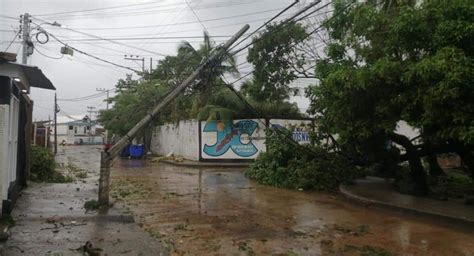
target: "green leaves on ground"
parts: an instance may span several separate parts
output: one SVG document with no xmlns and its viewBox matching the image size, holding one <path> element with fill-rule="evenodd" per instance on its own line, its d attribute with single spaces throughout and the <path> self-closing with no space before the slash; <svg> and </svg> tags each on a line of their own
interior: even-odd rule
<svg viewBox="0 0 474 256">
<path fill-rule="evenodd" d="M 326 191 L 333 191 L 337 188 L 339 184 L 349 182 L 354 178 L 357 173 L 349 163 L 345 157 L 333 152 L 331 153 L 321 148 L 309 145 L 299 146 L 292 142 L 291 132 L 283 129 L 278 131 L 268 129 L 266 138 L 267 151 L 260 154 L 257 159 L 246 173 L 247 176 L 258 181 L 259 183 L 272 186 L 306 190 L 311 189 Z"/>
<path fill-rule="evenodd" d="M 66 176 L 55 170 L 56 164 L 54 159 L 54 155 L 47 149 L 42 147 L 36 146 L 32 146 L 31 153 L 31 165 L 30 180 L 38 182 L 47 182 L 58 183 L 71 182 L 73 178 Z"/>
</svg>

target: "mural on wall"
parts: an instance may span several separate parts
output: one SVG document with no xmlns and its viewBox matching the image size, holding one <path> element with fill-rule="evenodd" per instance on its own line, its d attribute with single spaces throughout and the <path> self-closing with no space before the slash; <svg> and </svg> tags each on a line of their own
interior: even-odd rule
<svg viewBox="0 0 474 256">
<path fill-rule="evenodd" d="M 263 130 L 261 128 L 258 120 L 225 120 L 221 121 L 209 121 L 201 123 L 201 135 L 202 139 L 201 146 L 201 152 L 202 158 L 207 159 L 217 158 L 220 159 L 252 159 L 256 157 L 258 152 L 264 150 L 264 136 L 262 136 Z"/>
<path fill-rule="evenodd" d="M 312 121 L 310 120 L 295 120 L 275 119 L 271 119 L 270 122 L 272 128 L 282 129 L 283 128 L 292 131 L 292 135 L 293 139 L 294 140 L 300 144 L 306 144 L 311 143 L 310 134 L 310 133 L 313 129 Z"/>
<path fill-rule="evenodd" d="M 201 121 L 201 125 L 200 132 L 201 136 L 200 147 L 200 155 L 201 159 L 226 159 L 230 160 L 255 159 L 262 152 L 266 151 L 265 138 L 265 120 L 252 119 L 250 120 L 233 120 L 211 121 Z M 292 131 L 294 140 L 301 144 L 306 144 L 311 142 L 310 137 L 310 133 L 313 129 L 312 120 L 297 120 L 275 119 L 270 119 L 271 128 L 287 129 Z"/>
</svg>

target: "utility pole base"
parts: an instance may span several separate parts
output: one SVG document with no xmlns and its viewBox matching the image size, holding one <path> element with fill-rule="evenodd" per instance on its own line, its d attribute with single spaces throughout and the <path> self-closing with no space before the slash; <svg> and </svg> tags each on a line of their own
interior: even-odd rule
<svg viewBox="0 0 474 256">
<path fill-rule="evenodd" d="M 102 206 L 107 206 L 109 205 L 109 201 L 110 179 L 110 168 L 111 160 L 106 152 L 102 151 L 101 154 L 100 170 L 99 185 L 99 204 Z"/>
</svg>

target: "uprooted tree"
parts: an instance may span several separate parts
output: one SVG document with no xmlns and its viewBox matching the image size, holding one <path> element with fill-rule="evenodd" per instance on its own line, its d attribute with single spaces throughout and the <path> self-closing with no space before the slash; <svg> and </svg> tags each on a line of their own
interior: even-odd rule
<svg viewBox="0 0 474 256">
<path fill-rule="evenodd" d="M 316 74 L 320 82 L 307 91 L 311 99 L 311 111 L 326 132 L 338 135 L 340 149 L 353 157 L 354 163 L 385 162 L 391 157 L 393 163 L 408 161 L 412 176 L 416 183 L 416 192 L 422 194 L 428 191 L 426 175 L 442 175 L 436 161 L 435 154 L 451 152 L 458 153 L 474 178 L 474 43 L 474 3 L 468 0 L 456 0 L 450 1 L 435 0 L 431 1 L 386 1 L 380 5 L 377 0 L 351 5 L 349 1 L 339 1 L 335 3 L 334 15 L 324 23 L 330 42 L 325 49 L 327 57 L 318 61 L 316 68 Z M 394 133 L 398 122 L 403 120 L 421 132 L 416 142 L 401 134 Z M 430 159 L 430 172 L 425 172 L 420 159 L 426 156 Z M 390 146 L 390 142 L 397 144 L 401 150 Z"/>
</svg>

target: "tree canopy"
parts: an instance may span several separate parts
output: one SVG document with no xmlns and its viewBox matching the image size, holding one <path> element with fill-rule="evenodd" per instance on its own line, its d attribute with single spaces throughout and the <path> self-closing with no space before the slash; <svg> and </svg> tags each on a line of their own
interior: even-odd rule
<svg viewBox="0 0 474 256">
<path fill-rule="evenodd" d="M 325 49 L 327 57 L 318 61 L 315 71 L 320 83 L 307 91 L 311 101 L 311 110 L 318 118 L 320 123 L 329 132 L 338 134 L 340 143 L 355 154 L 377 156 L 377 152 L 388 152 L 387 141 L 392 141 L 402 147 L 406 154 L 399 156 L 401 160 L 408 160 L 420 192 L 426 191 L 425 176 L 419 157 L 436 153 L 451 152 L 459 153 L 467 165 L 474 171 L 472 164 L 474 139 L 474 65 L 473 61 L 474 21 L 474 3 L 468 0 L 455 0 L 451 1 L 433 0 L 416 4 L 411 1 L 389 1 L 393 4 L 376 4 L 377 1 L 349 5 L 349 1 L 336 1 L 334 15 L 324 23 L 331 41 Z M 398 122 L 403 120 L 420 130 L 420 143 L 415 143 L 403 135 L 394 133 Z"/>
<path fill-rule="evenodd" d="M 307 34 L 305 29 L 301 24 L 293 22 L 289 23 L 281 22 L 269 25 L 266 31 L 253 38 L 253 45 L 249 50 L 247 59 L 254 67 L 253 79 L 249 81 L 242 86 L 243 93 L 256 101 L 282 102 L 288 99 L 293 91 L 288 85 L 297 78 L 297 70 L 302 68 L 305 63 L 305 58 L 301 51 L 299 51 L 295 45 L 305 38 Z"/>
</svg>

